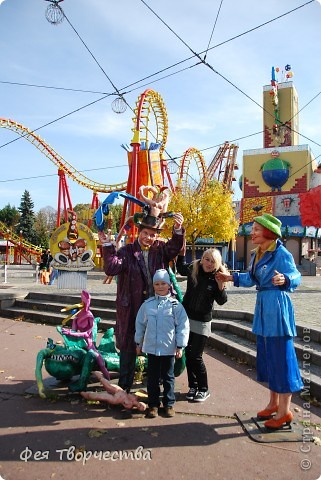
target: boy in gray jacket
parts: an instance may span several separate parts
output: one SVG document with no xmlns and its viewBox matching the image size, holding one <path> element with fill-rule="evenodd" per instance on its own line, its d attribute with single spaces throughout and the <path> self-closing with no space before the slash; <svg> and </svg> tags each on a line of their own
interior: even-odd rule
<svg viewBox="0 0 321 480">
<path fill-rule="evenodd" d="M 135 338 L 137 355 L 147 353 L 148 357 L 147 380 L 148 401 L 149 409 L 147 414 L 148 418 L 157 418 L 160 404 L 160 379 L 162 379 L 164 389 L 163 396 L 163 403 L 166 417 L 173 417 L 175 413 L 173 406 L 175 402 L 174 383 L 175 383 L 174 370 L 175 357 L 182 358 L 182 349 L 186 347 L 189 335 L 189 321 L 184 308 L 170 293 L 171 285 L 168 272 L 164 269 L 156 270 L 153 281 L 155 296 L 146 300 L 139 309 L 136 319 L 136 327 Z"/>
</svg>

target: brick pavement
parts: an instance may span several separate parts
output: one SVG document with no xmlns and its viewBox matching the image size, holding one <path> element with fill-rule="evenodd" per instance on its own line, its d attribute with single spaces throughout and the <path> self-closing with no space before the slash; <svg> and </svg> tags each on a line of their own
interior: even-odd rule
<svg viewBox="0 0 321 480">
<path fill-rule="evenodd" d="M 6 480 L 45 480 L 49 479 L 64 480 L 69 477 L 87 480 L 88 476 L 102 477 L 118 475 L 133 480 L 153 477 L 157 480 L 167 480 L 170 475 L 187 480 L 199 477 L 226 480 L 237 478 L 241 480 L 288 480 L 293 479 L 316 480 L 321 475 L 321 447 L 304 441 L 291 443 L 260 443 L 252 441 L 244 432 L 233 414 L 237 411 L 255 412 L 266 403 L 267 389 L 256 382 L 254 370 L 214 350 L 206 349 L 205 360 L 208 368 L 211 397 L 203 405 L 187 402 L 184 395 L 187 390 L 186 373 L 182 374 L 176 381 L 177 401 L 176 406 L 177 416 L 173 419 L 166 419 L 161 416 L 153 421 L 137 414 L 124 415 L 121 410 L 104 405 L 88 404 L 76 395 L 68 395 L 64 388 L 55 398 L 43 400 L 36 395 L 25 394 L 30 387 L 35 388 L 34 370 L 36 354 L 45 344 L 47 337 L 58 338 L 54 326 L 33 324 L 0 318 L 0 476 Z M 317 314 L 321 287 L 321 278 L 308 278 L 296 293 L 295 307 L 304 322 L 315 321 L 308 316 Z M 308 428 L 314 436 L 321 437 L 321 418 L 320 409 L 312 404 L 307 405 L 298 395 L 294 395 L 292 408 L 299 423 L 305 420 Z M 228 309 L 254 311 L 255 291 L 238 290 L 230 287 Z M 91 458 L 83 466 L 84 452 L 88 454 L 95 451 L 104 453 L 109 451 L 124 452 L 136 451 L 136 460 L 103 460 Z M 94 295 L 115 296 L 116 284 L 102 285 L 102 278 L 95 280 L 89 277 L 88 290 Z M 27 462 L 20 458 L 21 454 L 27 447 L 33 456 Z M 58 291 L 55 286 L 33 285 L 33 289 Z M 31 289 L 30 285 L 16 284 L 15 289 Z M 49 459 L 35 460 L 36 451 Z M 150 453 L 151 459 L 142 460 L 141 455 Z M 77 450 L 77 458 L 72 449 L 73 445 Z M 143 453 L 138 451 L 138 447 L 144 447 Z"/>
<path fill-rule="evenodd" d="M 214 350 L 206 349 L 205 360 L 208 368 L 211 396 L 203 405 L 185 401 L 187 384 L 185 372 L 176 379 L 176 415 L 172 420 L 161 416 L 152 420 L 136 413 L 125 415 L 120 409 L 102 404 L 87 403 L 76 394 L 68 395 L 66 388 L 60 388 L 52 398 L 42 399 L 36 394 L 29 393 L 35 386 L 34 371 L 36 354 L 44 345 L 48 336 L 57 339 L 57 333 L 52 326 L 33 324 L 0 318 L 0 408 L 0 477 L 6 480 L 64 480 L 68 478 L 87 480 L 89 476 L 93 478 L 112 478 L 116 476 L 133 480 L 149 479 L 166 480 L 170 477 L 187 480 L 194 480 L 200 476 L 206 479 L 233 480 L 290 480 L 295 479 L 316 480 L 321 474 L 321 447 L 304 440 L 291 443 L 260 443 L 252 441 L 243 430 L 233 414 L 237 411 L 255 412 L 267 402 L 267 389 L 255 381 L 255 372 L 246 365 L 240 364 Z M 311 405 L 308 410 L 298 395 L 294 395 L 292 407 L 297 422 L 307 421 L 309 425 L 306 435 L 320 436 L 321 421 L 320 409 Z M 120 460 L 120 455 L 137 455 L 132 458 Z M 114 452 L 112 461 L 109 452 Z"/>
</svg>

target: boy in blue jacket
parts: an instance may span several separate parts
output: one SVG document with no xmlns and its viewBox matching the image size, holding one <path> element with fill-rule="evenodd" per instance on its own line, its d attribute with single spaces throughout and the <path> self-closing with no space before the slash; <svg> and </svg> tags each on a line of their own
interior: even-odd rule
<svg viewBox="0 0 321 480">
<path fill-rule="evenodd" d="M 181 358 L 183 349 L 187 345 L 189 334 L 189 321 L 184 308 L 171 294 L 170 290 L 171 286 L 169 275 L 165 269 L 156 270 L 153 280 L 155 296 L 146 300 L 139 309 L 136 319 L 136 327 L 135 338 L 137 355 L 147 353 L 148 357 L 147 380 L 148 401 L 149 409 L 147 414 L 148 418 L 157 418 L 160 404 L 160 377 L 163 382 L 163 403 L 166 417 L 173 417 L 175 413 L 174 409 L 175 399 L 174 386 L 175 382 L 174 371 L 175 358 Z"/>
</svg>

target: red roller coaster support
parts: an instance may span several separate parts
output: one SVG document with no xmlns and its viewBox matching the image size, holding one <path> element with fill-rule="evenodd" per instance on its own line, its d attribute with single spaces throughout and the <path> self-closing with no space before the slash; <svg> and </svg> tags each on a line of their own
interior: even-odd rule
<svg viewBox="0 0 321 480">
<path fill-rule="evenodd" d="M 137 197 L 138 193 L 138 160 L 140 148 L 139 129 L 135 130 L 131 145 L 133 148 L 132 153 L 132 157 L 126 192 L 136 197 Z M 124 204 L 121 221 L 121 228 L 124 224 L 127 216 L 133 216 L 138 209 L 137 205 L 125 199 Z M 128 233 L 131 242 L 134 241 L 136 232 L 136 227 L 133 225 Z M 129 212 L 127 211 L 129 207 Z"/>
<path fill-rule="evenodd" d="M 165 173 L 166 175 L 171 192 L 175 192 L 175 187 L 172 181 L 172 179 L 169 171 L 167 162 L 165 159 L 161 159 L 161 173 L 163 181 L 163 184 L 165 184 L 164 178 L 165 180 Z"/>
<path fill-rule="evenodd" d="M 93 192 L 93 196 L 91 206 L 91 210 L 96 211 L 99 207 L 99 201 L 97 192 Z M 88 227 L 90 228 L 92 224 L 92 218 L 88 220 Z"/>
<path fill-rule="evenodd" d="M 73 210 L 69 189 L 64 171 L 60 169 L 58 171 L 59 180 L 58 195 L 58 202 L 57 223 L 57 227 L 59 227 L 61 222 L 61 202 L 63 202 L 64 219 L 65 223 L 68 222 L 68 210 L 74 211 Z"/>
</svg>

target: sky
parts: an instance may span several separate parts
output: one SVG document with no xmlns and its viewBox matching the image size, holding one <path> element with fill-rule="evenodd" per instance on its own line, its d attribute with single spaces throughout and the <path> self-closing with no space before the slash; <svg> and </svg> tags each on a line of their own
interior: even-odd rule
<svg viewBox="0 0 321 480">
<path fill-rule="evenodd" d="M 132 137 L 133 111 L 139 96 L 149 87 L 160 94 L 166 107 L 169 127 L 165 158 L 180 158 L 188 148 L 193 147 L 202 151 L 206 165 L 210 163 L 220 145 L 227 141 L 239 144 L 237 179 L 242 172 L 242 155 L 244 150 L 263 148 L 263 86 L 270 84 L 272 66 L 280 68 L 278 82 L 284 81 L 284 65 L 290 65 L 301 111 L 299 120 L 300 144 L 308 144 L 316 158 L 321 154 L 320 123 L 321 99 L 320 85 L 321 63 L 321 1 L 285 0 L 241 0 L 173 0 L 65 0 L 59 3 L 67 17 L 59 24 L 53 25 L 47 21 L 45 14 L 50 2 L 43 0 L 0 0 L 0 118 L 13 120 L 33 130 L 70 164 L 93 181 L 111 185 L 128 181 L 127 154 L 120 144 L 130 144 Z M 18 207 L 24 190 L 29 190 L 36 211 L 47 206 L 57 207 L 58 195 L 57 167 L 29 142 L 7 128 L 0 128 L 0 209 L 9 204 Z M 92 192 L 67 178 L 72 204 L 91 203 Z M 122 114 L 115 113 L 111 106 L 117 91 L 122 93 L 130 107 Z M 239 184 L 234 183 L 234 198 L 241 198 Z M 189 174 L 197 177 L 197 167 L 192 165 Z M 201 62 L 195 53 L 206 59 L 208 66 Z M 100 194 L 99 199 L 103 201 L 107 194 Z M 156 128 L 152 117 L 149 126 Z M 284 14 L 306 3 L 288 15 Z"/>
</svg>

